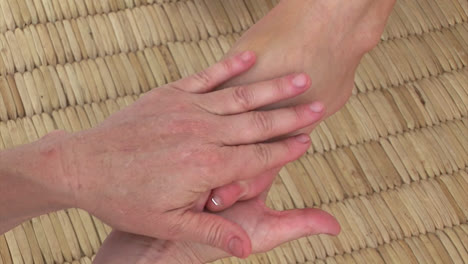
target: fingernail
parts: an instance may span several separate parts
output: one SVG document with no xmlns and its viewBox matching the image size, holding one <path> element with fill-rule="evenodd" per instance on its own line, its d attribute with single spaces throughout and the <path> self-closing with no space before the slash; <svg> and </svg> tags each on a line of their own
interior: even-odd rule
<svg viewBox="0 0 468 264">
<path fill-rule="evenodd" d="M 323 103 L 319 102 L 315 102 L 311 104 L 310 104 L 309 108 L 314 112 L 316 113 L 320 113 L 324 110 L 324 106 Z"/>
<path fill-rule="evenodd" d="M 253 57 L 253 52 L 249 51 L 246 51 L 242 53 L 241 56 L 240 55 L 242 61 L 248 63 L 246 62 L 250 62 L 254 56 Z"/>
<path fill-rule="evenodd" d="M 297 136 L 296 135 L 296 140 L 301 143 L 305 143 L 303 144 L 310 142 L 310 137 L 304 134 L 302 134 Z"/>
<path fill-rule="evenodd" d="M 299 74 L 295 76 L 292 81 L 293 85 L 298 88 L 304 88 L 306 85 L 308 80 L 306 75 L 304 74 Z"/>
<path fill-rule="evenodd" d="M 237 237 L 236 237 L 232 239 L 231 240 L 229 243 L 229 250 L 232 255 L 239 258 L 243 258 L 244 257 L 244 253 L 242 244 L 241 240 Z"/>
<path fill-rule="evenodd" d="M 212 203 L 216 206 L 221 206 L 221 199 L 217 196 L 213 196 L 211 199 Z"/>
</svg>

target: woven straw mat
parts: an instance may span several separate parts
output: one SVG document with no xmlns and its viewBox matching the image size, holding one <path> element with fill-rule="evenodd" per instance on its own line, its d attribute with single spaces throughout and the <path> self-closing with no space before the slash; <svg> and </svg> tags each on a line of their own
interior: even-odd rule
<svg viewBox="0 0 468 264">
<path fill-rule="evenodd" d="M 312 146 L 307 155 L 282 170 L 271 192 L 268 205 L 278 210 L 309 207 L 319 207 L 335 215 L 344 229 L 339 237 L 315 236 L 288 243 L 268 253 L 255 255 L 247 260 L 227 259 L 216 263 L 468 263 L 468 117 L 468 0 L 399 0 L 379 46 L 365 57 L 357 72 L 354 94 L 343 110 L 327 120 L 312 133 Z M 36 140 L 54 129 L 76 131 L 93 127 L 112 113 L 132 103 L 144 92 L 198 71 L 219 60 L 241 34 L 269 11 L 279 0 L 0 0 L 0 148 L 9 148 Z M 0 264 L 19 263 L 90 263 L 111 229 L 84 211 L 69 209 L 32 219 L 0 237 Z"/>
</svg>

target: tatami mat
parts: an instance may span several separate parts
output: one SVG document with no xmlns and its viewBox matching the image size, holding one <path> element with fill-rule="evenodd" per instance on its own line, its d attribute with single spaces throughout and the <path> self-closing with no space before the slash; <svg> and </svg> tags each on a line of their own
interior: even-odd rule
<svg viewBox="0 0 468 264">
<path fill-rule="evenodd" d="M 468 2 L 464 0 L 399 0 L 379 46 L 364 57 L 356 77 L 354 95 L 342 110 L 327 120 L 312 133 L 313 145 L 308 154 L 282 170 L 270 194 L 269 205 L 277 209 L 319 207 L 334 214 L 343 226 L 343 233 L 335 238 L 320 236 L 305 238 L 287 244 L 270 252 L 253 256 L 247 260 L 227 259 L 219 263 L 468 263 L 468 75 Z M 34 141 L 54 129 L 77 131 L 95 126 L 112 113 L 132 103 L 144 92 L 200 70 L 220 59 L 241 34 L 269 11 L 277 0 L 34 0 L 0 0 L 0 150 Z M 70 209 L 34 218 L 0 237 L 0 264 L 21 263 L 89 263 L 111 229 L 84 211 Z"/>
</svg>

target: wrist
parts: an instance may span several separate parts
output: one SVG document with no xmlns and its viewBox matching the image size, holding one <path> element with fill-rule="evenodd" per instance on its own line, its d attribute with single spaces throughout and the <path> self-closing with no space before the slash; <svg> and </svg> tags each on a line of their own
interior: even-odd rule
<svg viewBox="0 0 468 264">
<path fill-rule="evenodd" d="M 36 142 L 0 152 L 0 193 L 2 193 L 2 199 L 0 203 L 0 231 L 6 231 L 20 223 L 34 217 L 57 210 L 63 209 L 72 204 L 69 192 L 66 186 L 61 166 L 60 158 L 62 141 L 65 134 L 60 133 L 60 137 L 56 136 L 48 136 Z"/>
<path fill-rule="evenodd" d="M 73 191 L 71 187 L 71 180 L 64 166 L 64 151 L 70 138 L 70 134 L 64 131 L 53 131 L 39 140 L 29 145 L 25 145 L 15 150 L 18 152 L 12 156 L 22 157 L 21 164 L 23 169 L 19 174 L 26 179 L 39 190 L 44 190 L 43 197 L 49 201 L 50 209 L 57 210 L 75 207 Z"/>
<path fill-rule="evenodd" d="M 37 178 L 41 179 L 44 184 L 44 187 L 48 189 L 54 200 L 59 200 L 55 203 L 62 209 L 76 207 L 75 198 L 75 194 L 73 186 L 73 179 L 67 169 L 65 156 L 66 148 L 68 148 L 71 136 L 68 132 L 62 131 L 54 131 L 37 141 L 37 162 L 33 165 L 31 169 L 38 172 Z"/>
</svg>

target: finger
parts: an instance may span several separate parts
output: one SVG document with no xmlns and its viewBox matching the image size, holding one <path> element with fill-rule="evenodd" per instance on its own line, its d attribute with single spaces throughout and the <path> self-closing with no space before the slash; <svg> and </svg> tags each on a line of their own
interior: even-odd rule
<svg viewBox="0 0 468 264">
<path fill-rule="evenodd" d="M 207 203 L 206 208 L 207 209 L 213 212 L 217 212 L 225 210 L 229 208 L 237 202 L 242 201 L 248 200 L 258 196 L 269 189 L 273 182 L 279 170 L 280 169 L 273 169 L 256 178 L 250 180 L 235 182 L 231 184 L 218 188 L 212 191 L 211 197 Z"/>
<path fill-rule="evenodd" d="M 238 201 L 244 196 L 244 191 L 246 190 L 246 186 L 243 185 L 248 183 L 241 181 L 242 182 L 237 182 L 221 187 L 217 189 L 213 190 L 210 200 L 206 203 L 206 209 L 207 209 L 213 212 L 217 212 L 222 211 L 230 207 Z"/>
<path fill-rule="evenodd" d="M 260 232 L 268 232 L 268 240 L 257 241 L 253 240 L 254 252 L 270 250 L 284 243 L 308 236 L 321 234 L 338 235 L 341 230 L 339 223 L 333 216 L 326 212 L 318 209 L 297 209 L 280 212 L 267 209 L 262 223 L 256 229 Z M 268 241 L 266 245 L 264 241 Z"/>
<path fill-rule="evenodd" d="M 309 208 L 307 209 L 297 209 L 285 211 L 279 213 L 277 212 L 273 213 L 271 219 L 278 224 L 279 222 L 277 232 L 283 239 L 292 240 L 296 239 L 300 237 L 321 234 L 337 235 L 340 233 L 341 229 L 339 224 L 335 217 L 325 211 L 318 209 Z"/>
<path fill-rule="evenodd" d="M 214 89 L 218 86 L 232 78 L 245 72 L 253 66 L 256 59 L 255 54 L 251 51 L 247 51 L 226 59 L 198 73 L 180 80 L 171 84 L 174 87 L 187 92 L 196 93 L 205 93 Z"/>
<path fill-rule="evenodd" d="M 305 74 L 295 74 L 285 77 L 252 85 L 235 87 L 222 90 L 211 93 L 203 94 L 201 102 L 201 106 L 210 112 L 220 115 L 228 115 L 241 113 L 249 111 L 268 105 L 278 102 L 282 100 L 294 97 L 306 91 L 310 86 L 310 78 Z"/>
<path fill-rule="evenodd" d="M 325 112 L 323 103 L 315 102 L 308 105 L 304 105 L 267 111 L 258 111 L 230 116 L 223 116 L 221 122 L 226 123 L 221 127 L 228 128 L 223 132 L 228 136 L 222 137 L 222 143 L 226 145 L 236 145 L 249 144 L 266 141 L 276 137 L 282 136 L 317 123 L 323 118 Z M 241 129 L 232 129 L 232 127 L 239 128 Z"/>
<path fill-rule="evenodd" d="M 238 181 L 250 179 L 276 168 L 282 167 L 288 163 L 297 159 L 306 153 L 310 145 L 310 137 L 304 134 L 299 135 L 271 143 L 265 143 L 227 147 L 226 146 L 227 155 L 231 158 L 225 165 L 227 173 L 222 173 L 223 177 L 219 177 L 213 180 L 213 188 L 219 187 Z"/>
<path fill-rule="evenodd" d="M 177 240 L 182 240 L 195 242 L 208 245 L 223 250 L 233 256 L 240 258 L 245 258 L 249 256 L 252 250 L 250 238 L 244 229 L 239 225 L 224 218 L 223 217 L 208 213 L 203 213 L 187 212 L 182 219 L 182 228 L 177 231 L 184 236 Z"/>
</svg>

